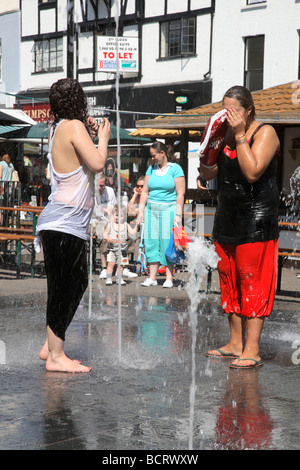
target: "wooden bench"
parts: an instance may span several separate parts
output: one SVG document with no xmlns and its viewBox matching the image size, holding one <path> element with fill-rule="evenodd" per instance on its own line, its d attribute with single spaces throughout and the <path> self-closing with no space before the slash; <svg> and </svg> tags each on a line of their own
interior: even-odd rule
<svg viewBox="0 0 300 470">
<path fill-rule="evenodd" d="M 6 227 L 0 226 L 0 232 L 8 235 L 11 234 L 33 234 L 33 228 L 31 227 Z"/>
<path fill-rule="evenodd" d="M 278 293 L 282 292 L 281 288 L 282 276 L 282 270 L 283 266 L 287 259 L 298 260 L 300 260 L 300 250 L 286 249 L 280 249 L 278 253 L 278 265 L 277 286 L 277 293 Z"/>
<path fill-rule="evenodd" d="M 30 252 L 31 256 L 30 268 L 31 272 L 31 277 L 34 277 L 35 273 L 35 251 L 33 243 L 35 238 L 34 235 L 18 233 L 11 233 L 3 232 L 1 227 L 0 232 L 0 243 L 5 245 L 3 252 L 4 261 L 7 256 L 11 254 L 15 255 L 16 273 L 17 278 L 19 278 L 21 273 L 21 253 L 23 249 L 27 249 Z M 14 242 L 16 246 L 15 249 L 11 247 Z"/>
<path fill-rule="evenodd" d="M 0 206 L 0 212 L 12 212 L 11 221 L 15 226 L 0 226 L 0 244 L 3 245 L 2 250 L 2 261 L 7 261 L 5 260 L 13 254 L 16 268 L 16 275 L 18 279 L 21 274 L 21 256 L 22 250 L 26 249 L 31 254 L 30 269 L 32 278 L 35 274 L 35 252 L 33 243 L 35 238 L 35 232 L 37 217 L 43 209 L 42 207 L 23 206 L 13 207 L 4 207 Z M 32 226 L 26 227 L 21 226 L 20 217 L 19 218 L 21 212 L 28 212 L 33 213 L 33 217 Z"/>
<path fill-rule="evenodd" d="M 300 249 L 296 248 L 286 247 L 279 246 L 278 255 L 278 266 L 277 289 L 277 293 L 282 292 L 281 288 L 282 278 L 282 269 L 285 263 L 288 259 L 293 260 L 300 260 Z M 280 232 L 286 231 L 287 232 L 297 232 L 300 227 L 300 223 L 296 222 L 291 222 L 279 221 L 279 228 Z"/>
</svg>

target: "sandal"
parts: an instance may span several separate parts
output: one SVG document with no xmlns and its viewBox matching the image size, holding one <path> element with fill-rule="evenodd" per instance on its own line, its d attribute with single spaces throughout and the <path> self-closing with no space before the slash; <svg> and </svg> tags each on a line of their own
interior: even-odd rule
<svg viewBox="0 0 300 470">
<path fill-rule="evenodd" d="M 263 361 L 261 360 L 256 360 L 252 358 L 242 358 L 244 359 L 238 358 L 237 361 L 253 361 L 253 364 L 242 365 L 237 363 L 236 364 L 232 364 L 231 363 L 230 368 L 239 369 L 253 369 L 255 368 L 263 365 Z"/>
<path fill-rule="evenodd" d="M 214 351 L 218 351 L 220 354 L 209 353 L 209 352 L 205 354 L 207 357 L 212 357 L 217 358 L 221 357 L 232 358 L 238 358 L 238 356 L 233 354 L 234 353 L 227 353 L 225 352 L 221 349 L 214 349 Z"/>
</svg>

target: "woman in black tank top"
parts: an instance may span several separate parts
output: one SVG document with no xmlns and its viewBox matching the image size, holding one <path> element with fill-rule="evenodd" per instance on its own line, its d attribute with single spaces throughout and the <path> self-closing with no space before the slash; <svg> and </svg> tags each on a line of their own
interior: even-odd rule
<svg viewBox="0 0 300 470">
<path fill-rule="evenodd" d="M 255 120 L 255 108 L 251 93 L 245 87 L 235 86 L 226 91 L 223 100 L 223 106 L 227 111 L 228 128 L 222 149 L 218 157 L 217 166 L 210 168 L 201 166 L 203 177 L 207 180 L 218 177 L 218 202 L 214 223 L 213 236 L 217 253 L 221 259 L 218 266 L 220 276 L 221 298 L 224 312 L 228 314 L 230 333 L 230 340 L 225 346 L 208 352 L 208 356 L 221 357 L 235 357 L 231 367 L 240 368 L 254 367 L 262 364 L 259 352 L 259 341 L 265 317 L 271 313 L 275 296 L 277 267 L 278 233 L 278 203 L 279 197 L 276 182 L 276 158 L 279 148 L 279 140 L 273 127 L 260 124 Z"/>
<path fill-rule="evenodd" d="M 277 217 L 279 194 L 276 181 L 277 158 L 273 158 L 264 172 L 258 180 L 252 182 L 248 182 L 246 177 L 241 170 L 237 155 L 237 149 L 231 149 L 229 145 L 225 145 L 220 153 L 218 160 L 218 204 L 214 223 L 213 236 L 215 241 L 229 245 L 238 245 L 251 242 L 271 240 L 278 238 L 278 215 Z M 251 149 L 253 144 L 254 138 L 257 133 L 265 124 L 260 124 L 256 128 L 245 146 Z"/>
</svg>

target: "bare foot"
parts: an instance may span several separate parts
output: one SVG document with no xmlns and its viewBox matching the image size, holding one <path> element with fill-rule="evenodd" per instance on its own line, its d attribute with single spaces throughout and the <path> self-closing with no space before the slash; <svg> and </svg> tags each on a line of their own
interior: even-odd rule
<svg viewBox="0 0 300 470">
<path fill-rule="evenodd" d="M 40 359 L 45 361 L 47 360 L 49 355 L 48 342 L 46 341 L 40 351 L 39 356 Z M 74 359 L 75 362 L 81 363 L 81 361 L 79 360 Z M 68 357 L 67 354 L 66 356 Z"/>
<path fill-rule="evenodd" d="M 46 371 L 62 372 L 79 373 L 83 373 L 90 372 L 91 368 L 80 364 L 80 363 L 69 358 L 64 354 L 57 356 L 54 359 L 49 353 L 46 363 Z"/>
<path fill-rule="evenodd" d="M 48 345 L 47 340 L 42 347 L 40 351 L 39 356 L 40 359 L 45 361 L 46 360 L 47 360 L 49 353 Z"/>
</svg>

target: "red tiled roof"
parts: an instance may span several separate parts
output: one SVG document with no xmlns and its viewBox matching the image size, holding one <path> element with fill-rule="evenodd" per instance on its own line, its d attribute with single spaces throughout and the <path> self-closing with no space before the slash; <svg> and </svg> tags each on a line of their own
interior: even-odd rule
<svg viewBox="0 0 300 470">
<path fill-rule="evenodd" d="M 262 116 L 265 118 L 267 116 L 282 116 L 300 119 L 300 81 L 296 81 L 285 84 L 258 91 L 252 92 L 252 94 L 256 109 L 257 117 Z M 194 109 L 182 112 L 181 114 L 213 114 L 222 109 L 222 101 L 220 101 L 215 103 L 204 105 Z"/>
<path fill-rule="evenodd" d="M 272 123 L 296 125 L 300 125 L 300 81 L 296 81 L 276 86 L 263 90 L 252 92 L 253 97 L 256 109 L 256 120 Z M 179 135 L 179 129 L 200 129 L 204 127 L 210 116 L 222 109 L 222 101 L 220 101 L 188 110 L 169 116 L 163 116 L 153 119 L 138 121 L 136 123 L 138 130 L 133 132 L 132 135 L 155 137 L 159 135 L 163 137 L 177 135 Z"/>
</svg>

